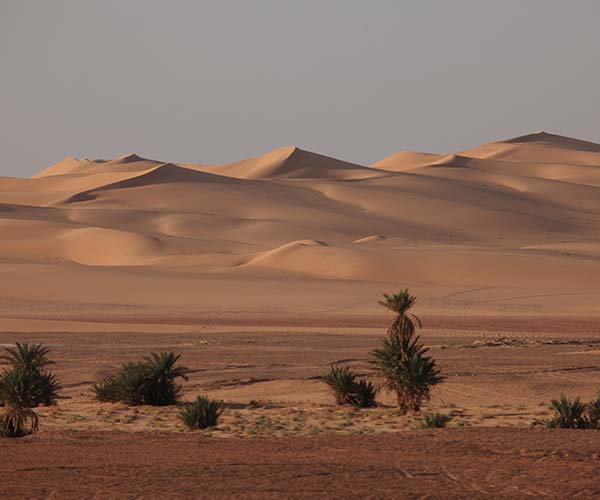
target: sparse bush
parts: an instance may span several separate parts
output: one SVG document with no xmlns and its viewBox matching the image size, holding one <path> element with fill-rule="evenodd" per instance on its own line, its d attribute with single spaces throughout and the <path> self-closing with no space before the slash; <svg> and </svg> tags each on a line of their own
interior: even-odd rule
<svg viewBox="0 0 600 500">
<path fill-rule="evenodd" d="M 443 428 L 453 419 L 450 415 L 439 413 L 425 413 L 421 422 L 420 427 L 423 428 Z"/>
<path fill-rule="evenodd" d="M 362 379 L 355 383 L 354 386 L 349 396 L 349 403 L 354 406 L 360 408 L 366 408 L 375 407 L 377 404 L 376 399 L 377 391 L 373 384 L 366 380 Z"/>
<path fill-rule="evenodd" d="M 391 335 L 382 339 L 382 348 L 371 351 L 374 358 L 372 362 L 380 378 L 382 387 L 397 394 L 398 407 L 403 411 L 419 412 L 421 403 L 429 399 L 431 387 L 441 382 L 443 378 L 440 371 L 437 367 L 434 359 L 425 355 L 429 350 L 419 344 L 419 336 L 412 338 L 407 336 Z"/>
<path fill-rule="evenodd" d="M 185 404 L 179 415 L 182 420 L 187 427 L 192 430 L 199 429 L 203 429 L 216 426 L 219 418 L 223 410 L 223 402 L 221 401 L 208 399 L 206 396 L 200 396 L 193 402 Z"/>
<path fill-rule="evenodd" d="M 0 399 L 5 406 L 11 404 L 28 408 L 36 407 L 41 404 L 50 405 L 55 403 L 60 387 L 54 375 L 43 368 L 52 363 L 47 357 L 49 349 L 41 344 L 16 343 L 16 347 L 5 348 L 8 354 L 0 358 L 9 364 L 0 376 Z"/>
<path fill-rule="evenodd" d="M 7 404 L 0 416 L 0 437 L 7 438 L 17 438 L 32 434 L 38 431 L 39 425 L 38 418 L 35 412 L 30 408 L 24 407 L 17 405 Z"/>
<path fill-rule="evenodd" d="M 580 401 L 579 396 L 572 401 L 562 394 L 560 400 L 555 399 L 551 401 L 551 409 L 554 411 L 555 415 L 552 419 L 547 422 L 548 427 L 571 429 L 580 429 L 589 427 L 585 413 L 586 409 L 586 405 Z"/>
<path fill-rule="evenodd" d="M 103 402 L 122 402 L 133 405 L 142 405 L 165 406 L 175 404 L 180 396 L 180 388 L 175 381 L 179 378 L 187 380 L 188 369 L 177 365 L 180 356 L 170 352 L 152 353 L 141 362 L 128 362 L 115 374 L 110 377 L 98 381 L 91 387 L 96 399 Z"/>
<path fill-rule="evenodd" d="M 355 383 L 356 374 L 347 367 L 342 367 L 331 365 L 330 371 L 323 377 L 324 382 L 329 386 L 335 397 L 336 404 L 341 405 L 348 404 L 350 395 L 355 389 L 356 381 Z"/>
</svg>

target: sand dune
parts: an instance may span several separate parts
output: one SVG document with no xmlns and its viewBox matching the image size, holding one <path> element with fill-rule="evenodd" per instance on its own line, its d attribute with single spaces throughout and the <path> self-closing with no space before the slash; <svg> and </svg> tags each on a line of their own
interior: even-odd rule
<svg viewBox="0 0 600 500">
<path fill-rule="evenodd" d="M 303 150 L 294 146 L 287 146 L 275 150 L 259 157 L 229 164 L 203 167 L 208 171 L 227 176 L 250 179 L 297 178 L 326 178 L 342 180 L 375 177 L 382 174 L 361 166 Z"/>
<path fill-rule="evenodd" d="M 545 133 L 537 133 L 488 144 L 454 154 L 436 155 L 403 151 L 366 167 L 290 147 L 281 148 L 257 158 L 224 165 L 172 164 L 128 154 L 112 160 L 81 160 L 69 157 L 29 179 L 0 178 L 0 260 L 12 271 L 7 282 L 15 285 L 27 266 L 44 266 L 44 273 L 58 273 L 70 266 L 78 266 L 75 283 L 90 270 L 111 267 L 141 269 L 148 284 L 143 295 L 149 307 L 160 307 L 163 290 L 168 290 L 173 301 L 184 300 L 183 289 L 200 293 L 207 276 L 218 276 L 224 291 L 229 283 L 271 296 L 261 288 L 263 280 L 292 280 L 301 290 L 310 283 L 339 282 L 345 297 L 354 297 L 365 283 L 380 283 L 386 289 L 404 285 L 428 290 L 434 295 L 453 288 L 497 290 L 484 293 L 489 307 L 496 307 L 507 296 L 526 297 L 527 307 L 542 308 L 556 300 L 573 308 L 598 311 L 600 277 L 597 264 L 600 239 L 600 145 Z M 118 282 L 134 288 L 141 275 L 127 271 Z M 70 300 L 78 294 L 77 286 L 60 290 L 61 300 Z M 571 298 L 585 285 L 589 299 Z M 484 304 L 482 292 L 476 292 L 470 303 Z M 105 292 L 88 289 L 87 297 Z M 535 299 L 549 294 L 556 299 Z"/>
</svg>

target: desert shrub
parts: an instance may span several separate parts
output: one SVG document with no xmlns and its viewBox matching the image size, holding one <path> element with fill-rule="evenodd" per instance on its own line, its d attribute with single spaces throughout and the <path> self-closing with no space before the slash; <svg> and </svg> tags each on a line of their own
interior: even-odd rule
<svg viewBox="0 0 600 500">
<path fill-rule="evenodd" d="M 188 369 L 177 364 L 180 356 L 170 352 L 153 353 L 140 362 L 129 362 L 123 365 L 119 371 L 110 377 L 102 379 L 93 384 L 92 389 L 97 400 L 104 402 L 122 402 L 133 405 L 142 405 L 165 406 L 177 403 L 181 389 L 176 382 L 179 377 L 187 381 Z"/>
<path fill-rule="evenodd" d="M 43 369 L 52 362 L 46 357 L 50 350 L 41 344 L 16 343 L 16 347 L 6 348 L 7 355 L 0 357 L 10 365 L 0 374 L 0 400 L 7 405 L 11 404 L 30 408 L 39 406 L 41 404 L 48 405 L 55 404 L 60 386 L 53 374 Z"/>
<path fill-rule="evenodd" d="M 547 422 L 548 427 L 571 429 L 576 429 L 587 428 L 588 424 L 585 413 L 586 411 L 586 405 L 580 401 L 578 397 L 573 400 L 568 399 L 566 396 L 562 395 L 559 401 L 555 399 L 551 401 L 551 408 L 554 412 L 554 417 Z"/>
<path fill-rule="evenodd" d="M 393 334 L 382 338 L 382 348 L 372 351 L 373 360 L 371 361 L 381 381 L 381 386 L 387 390 L 396 392 L 398 407 L 403 411 L 419 412 L 421 403 L 429 399 L 431 387 L 441 382 L 443 378 L 440 371 L 437 367 L 434 359 L 426 355 L 428 349 L 419 344 L 419 336 L 414 337 L 410 336 Z"/>
<path fill-rule="evenodd" d="M 342 367 L 331 365 L 330 371 L 323 376 L 323 380 L 329 387 L 333 393 L 335 398 L 336 404 L 341 405 L 348 404 L 350 395 L 354 391 L 356 383 L 356 374 L 347 367 Z"/>
<path fill-rule="evenodd" d="M 374 385 L 367 380 L 361 379 L 354 383 L 352 390 L 349 395 L 348 400 L 349 404 L 359 408 L 366 408 L 375 407 L 377 404 L 376 399 L 377 391 Z"/>
<path fill-rule="evenodd" d="M 423 428 L 441 428 L 445 427 L 453 419 L 450 415 L 439 413 L 425 413 L 421 422 L 420 427 Z"/>
<path fill-rule="evenodd" d="M 193 402 L 185 404 L 179 415 L 182 420 L 187 427 L 192 430 L 199 429 L 203 429 L 216 426 L 219 418 L 223 410 L 223 401 L 209 399 L 205 396 L 200 396 Z"/>
<path fill-rule="evenodd" d="M 0 437 L 7 438 L 16 438 L 25 436 L 34 433 L 38 431 L 38 418 L 35 412 L 30 408 L 11 404 L 7 404 L 0 416 Z"/>
</svg>

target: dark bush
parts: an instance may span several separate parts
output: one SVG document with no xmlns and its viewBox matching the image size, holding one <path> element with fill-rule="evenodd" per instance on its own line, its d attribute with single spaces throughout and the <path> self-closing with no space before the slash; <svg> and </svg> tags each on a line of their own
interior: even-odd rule
<svg viewBox="0 0 600 500">
<path fill-rule="evenodd" d="M 585 414 L 586 410 L 586 405 L 580 401 L 579 396 L 573 400 L 568 399 L 566 396 L 562 395 L 560 400 L 551 400 L 551 408 L 555 414 L 553 418 L 547 422 L 548 427 L 572 429 L 580 429 L 589 427 Z"/>
<path fill-rule="evenodd" d="M 376 398 L 377 394 L 377 391 L 373 384 L 363 379 L 356 381 L 348 398 L 348 402 L 352 405 L 359 408 L 368 408 L 377 406 Z"/>
</svg>

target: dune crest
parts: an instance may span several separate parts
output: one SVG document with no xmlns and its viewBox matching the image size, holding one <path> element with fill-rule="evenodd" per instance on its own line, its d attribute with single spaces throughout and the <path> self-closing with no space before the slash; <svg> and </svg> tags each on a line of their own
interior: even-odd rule
<svg viewBox="0 0 600 500">
<path fill-rule="evenodd" d="M 205 170 L 218 174 L 233 177 L 248 179 L 303 178 L 325 178 L 341 180 L 374 177 L 381 174 L 359 165 L 303 150 L 295 146 L 284 146 L 259 157 L 223 165 L 216 165 L 204 167 Z"/>
<path fill-rule="evenodd" d="M 432 163 L 441 159 L 444 155 L 417 152 L 404 150 L 385 158 L 370 165 L 370 168 L 395 172 L 401 172 L 421 167 Z"/>
</svg>

